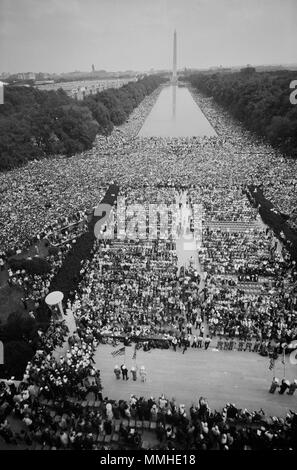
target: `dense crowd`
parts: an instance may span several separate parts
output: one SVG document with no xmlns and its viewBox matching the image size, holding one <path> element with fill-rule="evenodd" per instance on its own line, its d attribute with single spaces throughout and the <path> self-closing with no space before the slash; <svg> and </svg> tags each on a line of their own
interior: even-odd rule
<svg viewBox="0 0 297 470">
<path fill-rule="evenodd" d="M 227 213 L 231 213 L 234 220 L 236 213 L 242 214 L 242 205 L 236 192 L 240 194 L 242 186 L 249 183 L 263 184 L 265 193 L 278 209 L 290 215 L 289 223 L 294 223 L 297 206 L 294 176 L 296 162 L 282 157 L 268 146 L 256 141 L 208 98 L 195 97 L 203 111 L 217 131 L 219 137 L 205 138 L 134 138 L 157 95 L 155 92 L 153 97 L 148 97 L 132 114 L 131 119 L 108 138 L 98 137 L 92 150 L 67 159 L 63 158 L 31 162 L 20 170 L 14 170 L 1 175 L 1 247 L 13 249 L 30 241 L 61 216 L 71 216 L 78 210 L 94 207 L 101 199 L 110 180 L 116 180 L 121 187 L 125 187 L 129 184 L 135 188 L 144 184 L 153 185 L 169 183 L 176 185 L 196 186 L 199 194 L 199 186 L 204 189 L 204 201 L 207 211 L 217 211 L 219 218 L 225 213 L 224 220 L 228 219 Z M 219 201 L 212 202 L 212 192 L 219 193 Z"/>
<path fill-rule="evenodd" d="M 221 411 L 211 410 L 206 399 L 202 397 L 188 409 L 182 404 L 178 404 L 174 398 L 169 399 L 163 394 L 157 398 L 151 397 L 147 399 L 133 395 L 127 400 L 114 401 L 107 397 L 103 398 L 99 391 L 99 401 L 91 402 L 89 406 L 84 402 L 75 402 L 61 399 L 57 392 L 53 401 L 41 400 L 40 395 L 47 395 L 47 389 L 33 384 L 26 388 L 21 384 L 17 387 L 11 382 L 0 384 L 0 406 L 6 405 L 0 420 L 0 435 L 9 447 L 18 448 L 53 449 L 93 450 L 118 448 L 127 449 L 147 448 L 169 450 L 179 449 L 236 451 L 241 450 L 296 450 L 297 414 L 291 411 L 284 419 L 266 416 L 263 410 L 253 411 L 238 408 L 233 404 L 228 403 Z M 143 443 L 142 426 L 146 423 L 156 423 L 151 427 L 158 444 Z M 13 409 L 15 418 L 22 420 L 24 426 L 17 431 L 13 429 L 8 417 Z M 88 388 L 92 391 L 95 387 L 95 396 L 97 385 Z M 94 385 L 98 377 L 94 376 Z"/>
<path fill-rule="evenodd" d="M 221 413 L 211 412 L 203 401 L 191 408 L 190 414 L 182 407 L 165 398 L 149 401 L 132 397 L 130 403 L 102 400 L 99 371 L 94 368 L 94 351 L 105 335 L 152 339 L 166 339 L 173 349 L 209 343 L 204 332 L 203 315 L 208 323 L 210 336 L 223 336 L 229 339 L 288 342 L 297 335 L 296 297 L 292 295 L 297 274 L 294 263 L 285 250 L 281 252 L 272 234 L 258 224 L 257 211 L 250 207 L 243 190 L 247 183 L 263 184 L 266 194 L 281 210 L 289 212 L 294 225 L 297 202 L 292 190 L 294 179 L 289 176 L 296 163 L 282 158 L 266 145 L 255 141 L 209 100 L 195 96 L 204 112 L 218 132 L 218 138 L 136 138 L 136 133 L 156 98 L 156 94 L 145 100 L 121 129 L 116 129 L 109 138 L 98 137 L 92 150 L 68 159 L 60 158 L 29 163 L 25 168 L 0 175 L 2 197 L 0 209 L 0 226 L 3 257 L 24 249 L 47 237 L 59 247 L 58 253 L 49 257 L 53 271 L 47 276 L 30 276 L 25 272 L 11 273 L 9 283 L 19 283 L 26 291 L 26 296 L 36 302 L 48 292 L 49 283 L 73 243 L 68 227 L 75 221 L 75 236 L 85 231 L 87 212 L 100 201 L 109 182 L 117 181 L 128 204 L 142 204 L 146 223 L 150 203 L 171 204 L 178 200 L 177 194 L 187 193 L 187 207 L 194 211 L 195 204 L 202 204 L 203 234 L 199 254 L 205 277 L 192 262 L 184 269 L 179 268 L 173 239 L 164 240 L 160 237 L 161 227 L 157 225 L 157 236 L 154 240 L 112 241 L 95 241 L 91 260 L 84 260 L 81 269 L 82 280 L 78 288 L 72 307 L 77 323 L 77 334 L 70 339 L 70 348 L 66 356 L 57 360 L 52 351 L 63 342 L 68 330 L 61 324 L 56 334 L 51 327 L 46 335 L 40 334 L 41 346 L 32 362 L 28 364 L 20 389 L 15 391 L 12 385 L 2 385 L 2 403 L 8 402 L 1 425 L 1 435 L 10 442 L 18 442 L 6 418 L 13 411 L 26 425 L 25 438 L 53 448 L 98 448 L 97 435 L 101 432 L 110 432 L 110 423 L 116 416 L 146 418 L 158 422 L 157 433 L 165 448 L 187 445 L 200 449 L 290 448 L 296 433 L 296 415 L 267 424 L 258 414 L 245 412 L 229 405 Z M 100 410 L 85 408 L 80 404 L 66 404 L 68 397 L 83 401 L 91 392 L 100 403 Z M 131 436 L 129 428 L 121 427 L 122 438 L 128 443 Z M 54 413 L 42 401 L 54 400 Z M 131 441 L 136 446 L 141 444 L 139 436 Z M 258 418 L 259 426 L 252 425 Z"/>
<path fill-rule="evenodd" d="M 220 230 L 212 231 L 207 229 L 204 233 L 201 254 L 207 276 L 205 284 L 205 311 L 212 334 L 236 338 L 267 340 L 274 338 L 278 341 L 290 341 L 296 337 L 297 315 L 295 298 L 288 291 L 289 287 L 293 288 L 296 278 L 295 263 L 291 261 L 286 253 L 280 253 L 277 249 L 277 245 L 271 233 L 260 232 L 254 228 L 246 232 L 225 232 Z"/>
<path fill-rule="evenodd" d="M 190 268 L 181 276 L 179 276 L 175 253 L 170 248 L 171 242 L 159 240 L 149 242 L 111 243 L 107 245 L 97 241 L 92 262 L 86 262 L 83 268 L 84 276 L 72 308 L 79 324 L 83 321 L 90 322 L 94 330 L 104 334 L 153 338 L 158 337 L 167 338 L 171 335 L 186 334 L 186 323 L 196 321 L 200 304 L 199 297 L 199 288 L 200 278 L 198 272 Z"/>
</svg>

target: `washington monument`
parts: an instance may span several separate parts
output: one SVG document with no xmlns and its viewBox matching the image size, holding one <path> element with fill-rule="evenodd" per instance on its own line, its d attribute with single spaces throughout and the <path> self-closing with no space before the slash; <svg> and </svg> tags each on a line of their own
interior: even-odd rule
<svg viewBox="0 0 297 470">
<path fill-rule="evenodd" d="M 174 30 L 173 49 L 173 65 L 172 78 L 172 82 L 173 84 L 177 84 L 177 43 L 176 30 Z"/>
</svg>

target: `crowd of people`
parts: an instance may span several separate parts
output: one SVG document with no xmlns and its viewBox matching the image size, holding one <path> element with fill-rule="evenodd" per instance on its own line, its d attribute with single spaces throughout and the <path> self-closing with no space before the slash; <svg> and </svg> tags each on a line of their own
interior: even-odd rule
<svg viewBox="0 0 297 470">
<path fill-rule="evenodd" d="M 116 416 L 149 419 L 158 422 L 157 434 L 164 448 L 171 448 L 178 444 L 200 449 L 291 448 L 296 434 L 296 418 L 294 414 L 268 424 L 260 417 L 229 405 L 221 413 L 211 412 L 203 400 L 189 412 L 164 397 L 160 400 L 131 399 L 130 403 L 114 403 L 102 397 L 99 371 L 94 367 L 94 352 L 104 336 L 141 338 L 146 341 L 165 339 L 172 349 L 206 346 L 205 320 L 208 325 L 210 337 L 235 338 L 249 342 L 290 341 L 297 336 L 297 310 L 294 292 L 297 273 L 295 262 L 284 249 L 280 250 L 271 232 L 258 224 L 257 211 L 251 207 L 244 193 L 246 184 L 263 184 L 266 196 L 282 211 L 289 212 L 291 226 L 296 222 L 297 201 L 293 191 L 295 162 L 283 158 L 269 147 L 251 137 L 208 99 L 193 95 L 218 134 L 215 138 L 139 138 L 137 132 L 158 95 L 154 92 L 132 115 L 131 119 L 108 138 L 98 137 L 92 150 L 67 159 L 62 157 L 30 163 L 24 168 L 1 175 L 0 238 L 3 259 L 29 247 L 44 238 L 59 246 L 58 252 L 48 257 L 53 271 L 45 276 L 31 276 L 24 272 L 10 272 L 9 282 L 18 284 L 25 289 L 25 297 L 38 303 L 48 292 L 50 281 L 78 236 L 86 230 L 87 215 L 102 199 L 109 182 L 116 181 L 128 205 L 142 204 L 146 223 L 150 204 L 175 204 L 179 193 L 186 192 L 189 208 L 201 203 L 203 233 L 198 248 L 202 271 L 191 263 L 184 269 L 179 268 L 174 239 L 162 239 L 159 225 L 155 239 L 113 240 L 95 240 L 91 259 L 84 261 L 81 268 L 82 278 L 71 307 L 77 323 L 77 333 L 71 338 L 68 353 L 57 361 L 52 352 L 64 341 L 67 331 L 64 325 L 40 335 L 41 346 L 28 366 L 19 390 L 10 385 L 2 385 L 1 403 L 8 403 L 1 422 L 0 435 L 9 442 L 18 442 L 18 437 L 10 430 L 8 416 L 12 411 L 26 426 L 22 439 L 33 440 L 53 448 L 98 448 L 97 435 L 110 430 L 110 423 Z M 91 392 L 100 404 L 100 412 L 79 403 L 67 403 L 69 398 L 84 401 Z M 121 427 L 122 436 L 127 443 L 131 436 L 130 429 Z M 139 435 L 133 431 L 132 445 L 140 445 Z M 54 401 L 54 412 L 44 404 L 44 400 Z M 68 230 L 72 223 L 75 227 L 74 240 Z M 243 419 L 247 421 L 238 429 L 238 424 Z M 261 425 L 252 426 L 257 419 Z"/>
<path fill-rule="evenodd" d="M 137 138 L 136 135 L 158 93 L 153 93 L 154 97 L 147 97 L 125 125 L 119 131 L 115 130 L 109 138 L 99 136 L 93 149 L 73 157 L 30 162 L 26 167 L 0 175 L 1 187 L 1 246 L 13 250 L 29 242 L 51 224 L 60 217 L 71 216 L 78 211 L 94 207 L 101 199 L 110 180 L 116 180 L 122 188 L 129 184 L 135 187 L 144 184 L 172 183 L 173 185 L 204 186 L 204 200 L 207 211 L 217 210 L 226 221 L 228 211 L 235 220 L 235 214 L 242 214 L 242 208 L 238 198 L 233 196 L 235 191 L 239 192 L 242 185 L 251 183 L 263 184 L 265 193 L 278 209 L 290 215 L 289 222 L 294 223 L 297 204 L 294 188 L 295 161 L 283 158 L 270 147 L 255 140 L 209 99 L 195 96 L 201 108 L 217 132 L 219 137 L 205 138 Z M 221 204 L 212 201 L 212 193 L 216 194 L 216 188 L 222 196 L 222 187 L 229 190 L 223 192 L 224 198 L 220 196 Z"/>
<path fill-rule="evenodd" d="M 87 260 L 82 267 L 83 273 L 83 279 L 76 294 L 76 299 L 72 307 L 73 311 L 78 323 L 85 321 L 91 324 L 94 329 L 102 335 L 125 336 L 155 338 L 169 338 L 171 334 L 185 337 L 187 333 L 186 326 L 187 322 L 195 323 L 200 307 L 200 297 L 199 293 L 200 277 L 195 268 L 188 268 L 181 276 L 177 264 L 177 256 L 172 247 L 175 243 L 166 240 L 159 239 L 148 241 L 99 241 L 95 243 L 92 261 Z"/>
<path fill-rule="evenodd" d="M 201 397 L 187 409 L 184 404 L 178 404 L 174 398 L 169 399 L 163 394 L 157 398 L 151 397 L 147 399 L 133 395 L 127 400 L 115 401 L 99 394 L 100 400 L 94 402 L 89 405 L 84 402 L 74 402 L 70 400 L 62 400 L 57 394 L 54 401 L 40 400 L 40 394 L 47 396 L 47 385 L 42 392 L 35 383 L 24 389 L 22 383 L 18 388 L 11 380 L 9 383 L 0 382 L 0 406 L 6 405 L 5 410 L 0 419 L 0 436 L 10 448 L 14 448 L 64 450 L 136 449 L 143 448 L 170 450 L 222 450 L 226 451 L 251 450 L 296 450 L 297 424 L 297 414 L 291 410 L 284 419 L 266 416 L 264 410 L 252 411 L 238 408 L 233 404 L 228 403 L 221 411 L 211 410 L 206 399 Z M 144 443 L 142 432 L 143 427 L 150 430 L 154 433 L 157 444 Z M 23 427 L 15 431 L 9 420 L 9 415 L 13 409 L 14 418 L 22 421 Z"/>
</svg>

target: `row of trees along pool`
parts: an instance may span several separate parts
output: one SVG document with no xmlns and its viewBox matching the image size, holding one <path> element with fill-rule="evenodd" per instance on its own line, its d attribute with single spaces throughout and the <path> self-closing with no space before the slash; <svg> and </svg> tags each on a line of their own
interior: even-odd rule
<svg viewBox="0 0 297 470">
<path fill-rule="evenodd" d="M 221 105 L 249 129 L 286 154 L 297 159 L 297 105 L 293 105 L 290 101 L 291 91 L 290 82 L 297 79 L 297 71 L 278 71 L 245 73 L 243 68 L 243 72 L 233 73 L 198 73 L 190 75 L 187 79 L 194 87 L 208 96 L 212 96 L 216 102 Z"/>
<path fill-rule="evenodd" d="M 84 101 L 79 102 L 71 98 L 61 88 L 57 91 L 42 91 L 32 87 L 6 86 L 4 90 L 4 104 L 0 106 L 0 171 L 8 170 L 23 164 L 30 160 L 37 159 L 52 155 L 63 154 L 68 156 L 91 148 L 96 134 L 110 135 L 114 125 L 123 124 L 134 108 L 138 106 L 145 96 L 153 92 L 165 79 L 157 75 L 151 75 L 125 85 L 118 89 L 111 88 L 93 95 L 88 96 Z"/>
</svg>

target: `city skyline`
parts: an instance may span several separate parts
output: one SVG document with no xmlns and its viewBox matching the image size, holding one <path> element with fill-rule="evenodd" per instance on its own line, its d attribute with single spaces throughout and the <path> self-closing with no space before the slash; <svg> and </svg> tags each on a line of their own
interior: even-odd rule
<svg viewBox="0 0 297 470">
<path fill-rule="evenodd" d="M 148 5 L 142 0 L 96 0 L 66 0 L 62 2 L 55 0 L 16 0 L 12 2 L 5 0 L 0 0 L 0 54 L 1 72 L 17 73 L 27 71 L 57 73 L 68 72 L 76 70 L 89 71 L 93 63 L 97 70 L 107 70 L 111 72 L 129 70 L 142 71 L 152 69 L 171 69 L 172 34 L 175 28 L 178 32 L 179 38 L 178 46 L 179 68 L 206 68 L 214 66 L 239 66 L 249 63 L 254 65 L 287 64 L 296 62 L 294 46 L 297 40 L 297 31 L 294 23 L 297 11 L 297 4 L 295 0 L 250 0 L 247 4 L 242 0 L 186 0 L 182 2 L 178 0 L 152 0 Z"/>
</svg>

